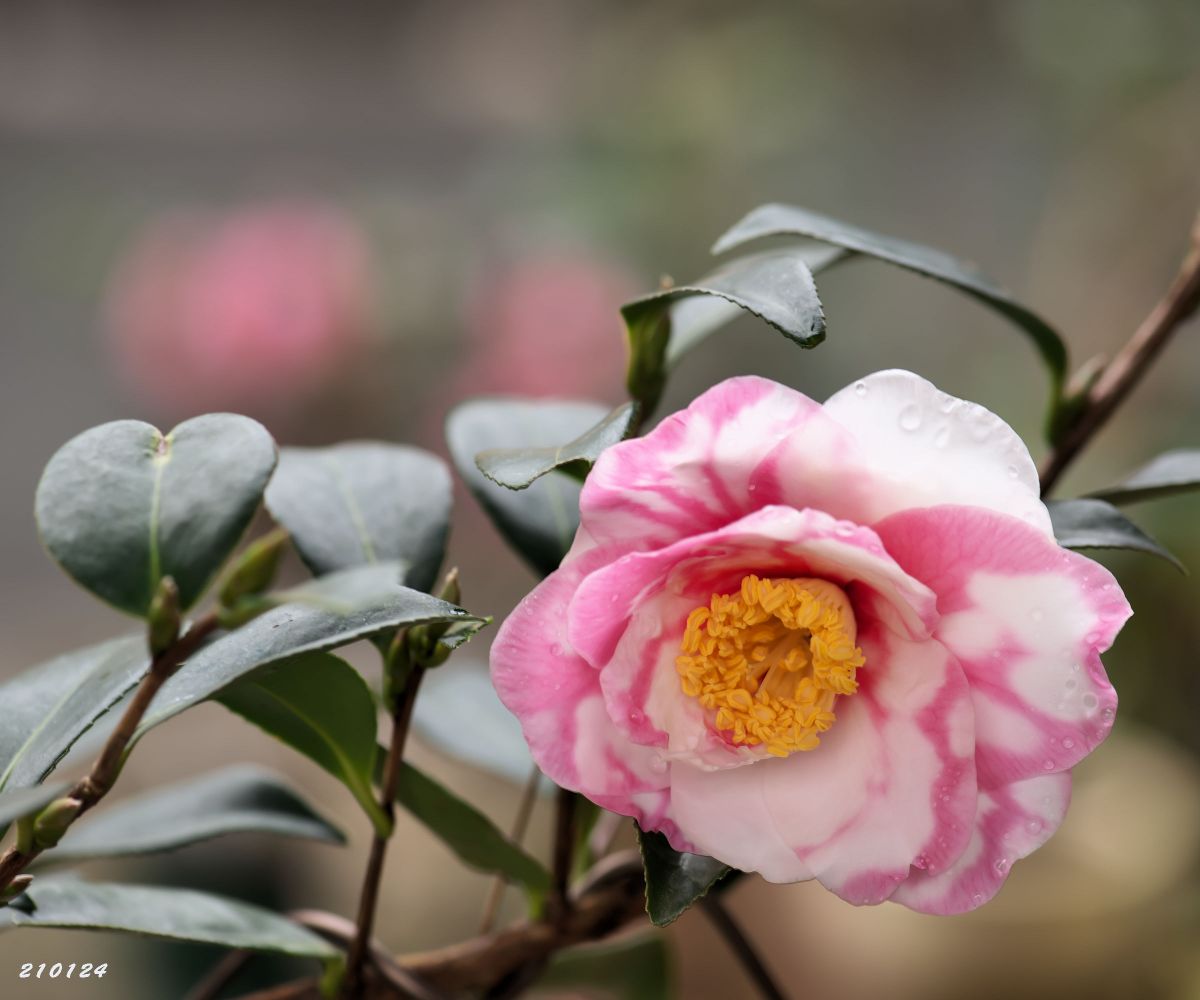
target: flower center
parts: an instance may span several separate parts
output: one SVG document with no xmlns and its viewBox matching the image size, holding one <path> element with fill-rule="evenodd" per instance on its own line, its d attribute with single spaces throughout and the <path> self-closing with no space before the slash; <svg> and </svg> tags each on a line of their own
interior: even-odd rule
<svg viewBox="0 0 1200 1000">
<path fill-rule="evenodd" d="M 835 722 L 834 704 L 838 695 L 851 695 L 857 690 L 856 669 L 865 663 L 861 649 L 855 646 L 856 622 L 848 599 L 840 587 L 820 579 L 762 579 L 750 574 L 742 579 L 739 593 L 713 595 L 708 606 L 700 606 L 690 613 L 676 664 L 683 692 L 713 713 L 713 723 L 731 744 L 763 747 L 770 754 L 781 757 L 818 747 L 820 735 Z"/>
</svg>

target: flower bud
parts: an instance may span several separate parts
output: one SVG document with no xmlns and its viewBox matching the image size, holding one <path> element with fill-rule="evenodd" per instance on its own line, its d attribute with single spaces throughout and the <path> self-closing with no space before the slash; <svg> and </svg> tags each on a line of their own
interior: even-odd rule
<svg viewBox="0 0 1200 1000">
<path fill-rule="evenodd" d="M 157 656 L 170 647 L 178 637 L 181 620 L 181 612 L 178 587 L 172 577 L 167 576 L 162 578 L 151 601 L 147 615 L 148 627 L 148 640 L 151 654 Z"/>
<path fill-rule="evenodd" d="M 33 839 L 36 847 L 42 850 L 55 847 L 82 810 L 83 804 L 77 799 L 67 796 L 53 801 L 38 814 L 33 823 Z"/>
<path fill-rule="evenodd" d="M 283 550 L 289 539 L 288 533 L 282 529 L 277 529 L 251 543 L 239 557 L 227 575 L 219 591 L 219 604 L 225 608 L 234 608 L 242 598 L 259 595 L 270 586 L 274 579 Z"/>
</svg>

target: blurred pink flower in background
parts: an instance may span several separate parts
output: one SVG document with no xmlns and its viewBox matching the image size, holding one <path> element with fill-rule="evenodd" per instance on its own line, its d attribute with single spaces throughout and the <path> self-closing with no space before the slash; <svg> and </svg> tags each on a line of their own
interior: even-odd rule
<svg viewBox="0 0 1200 1000">
<path fill-rule="evenodd" d="M 618 307 L 638 294 L 638 283 L 626 270 L 575 249 L 556 255 L 543 254 L 517 260 L 486 272 L 469 297 L 466 312 L 468 356 L 455 383 L 455 399 L 485 392 L 535 396 L 574 396 L 610 397 L 621 389 L 625 359 L 625 337 Z"/>
<path fill-rule="evenodd" d="M 140 235 L 117 269 L 108 292 L 108 320 L 117 363 L 136 388 L 153 403 L 172 413 L 230 409 L 255 413 L 288 411 L 336 378 L 365 343 L 372 323 L 373 302 L 369 247 L 358 226 L 342 212 L 323 203 L 298 201 L 260 204 L 226 213 L 175 212 L 153 221 Z"/>
</svg>

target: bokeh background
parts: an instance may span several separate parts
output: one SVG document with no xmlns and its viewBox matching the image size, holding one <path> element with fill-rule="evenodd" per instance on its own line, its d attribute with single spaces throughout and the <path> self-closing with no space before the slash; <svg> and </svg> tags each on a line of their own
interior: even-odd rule
<svg viewBox="0 0 1200 1000">
<path fill-rule="evenodd" d="M 501 391 L 620 400 L 624 346 L 616 306 L 670 274 L 682 280 L 704 273 L 710 241 L 758 202 L 785 200 L 972 257 L 1067 333 L 1076 363 L 1119 346 L 1170 280 L 1200 200 L 1200 5 L 1191 0 L 808 1 L 753 4 L 554 2 L 116 2 L 0 0 L 0 677 L 131 625 L 75 589 L 40 552 L 30 510 L 42 464 L 72 434 L 101 421 L 132 416 L 167 426 L 198 411 L 233 408 L 261 418 L 284 443 L 322 444 L 354 436 L 415 442 L 442 452 L 441 419 L 455 401 Z M 1137 613 L 1107 660 L 1123 701 L 1113 739 L 1079 768 L 1075 804 L 1058 838 L 1016 870 L 998 900 L 971 916 L 932 920 L 890 906 L 854 910 L 813 885 L 771 887 L 747 878 L 729 900 L 796 997 L 1200 997 L 1200 776 L 1200 583 L 1146 557 L 1108 556 Z M 901 365 L 1000 412 L 1037 448 L 1046 381 L 1027 342 L 1001 321 L 943 287 L 863 261 L 821 279 L 830 337 L 806 353 L 744 319 L 685 359 L 668 393 L 669 409 L 731 372 L 762 372 L 820 398 L 869 370 Z M 352 912 L 367 837 L 364 820 L 337 784 L 217 708 L 204 707 L 147 738 L 121 781 L 124 793 L 249 757 L 288 773 L 350 833 L 349 850 L 238 838 L 135 864 L 94 866 L 98 876 L 205 886 L 275 904 Z M 201 949 L 82 934 L 16 931 L 0 938 L 0 995 L 74 996 L 63 984 L 17 982 L 20 961 L 109 961 L 109 977 L 86 988 L 90 998 L 176 997 L 216 956 Z M 1169 446 L 1200 445 L 1200 328 L 1193 322 L 1065 482 L 1064 492 L 1098 487 Z M 388 869 L 381 935 L 397 951 L 427 948 L 473 933 L 488 886 L 412 823 L 404 823 Z M 471 608 L 502 616 L 535 581 L 461 494 L 451 548 Z M 750 996 L 750 986 L 699 912 L 668 931 L 679 997 Z M 416 758 L 507 825 L 519 790 L 418 744 Z M 1200 569 L 1200 500 L 1183 497 L 1133 509 L 1142 524 Z M 549 834 L 542 804 L 529 843 L 543 850 Z"/>
</svg>

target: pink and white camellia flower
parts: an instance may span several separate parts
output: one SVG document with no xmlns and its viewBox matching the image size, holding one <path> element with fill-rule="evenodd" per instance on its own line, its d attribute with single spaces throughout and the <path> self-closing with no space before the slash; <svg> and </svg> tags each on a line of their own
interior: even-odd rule
<svg viewBox="0 0 1200 1000">
<path fill-rule="evenodd" d="M 519 719 L 537 763 L 552 780 L 667 836 L 675 849 L 705 854 L 778 883 L 815 879 L 850 902 L 870 905 L 889 899 L 930 914 L 970 911 L 997 893 L 1013 863 L 1043 844 L 1064 819 L 1072 770 L 1111 730 L 1117 700 L 1099 658 L 1132 612 L 1108 570 L 1056 544 L 1030 453 L 1004 420 L 905 371 L 885 371 L 840 391 L 822 405 L 771 381 L 747 376 L 724 381 L 641 438 L 619 443 L 601 454 L 581 494 L 581 528 L 561 567 L 525 598 L 501 628 L 492 652 L 492 675 L 502 700 Z"/>
</svg>

